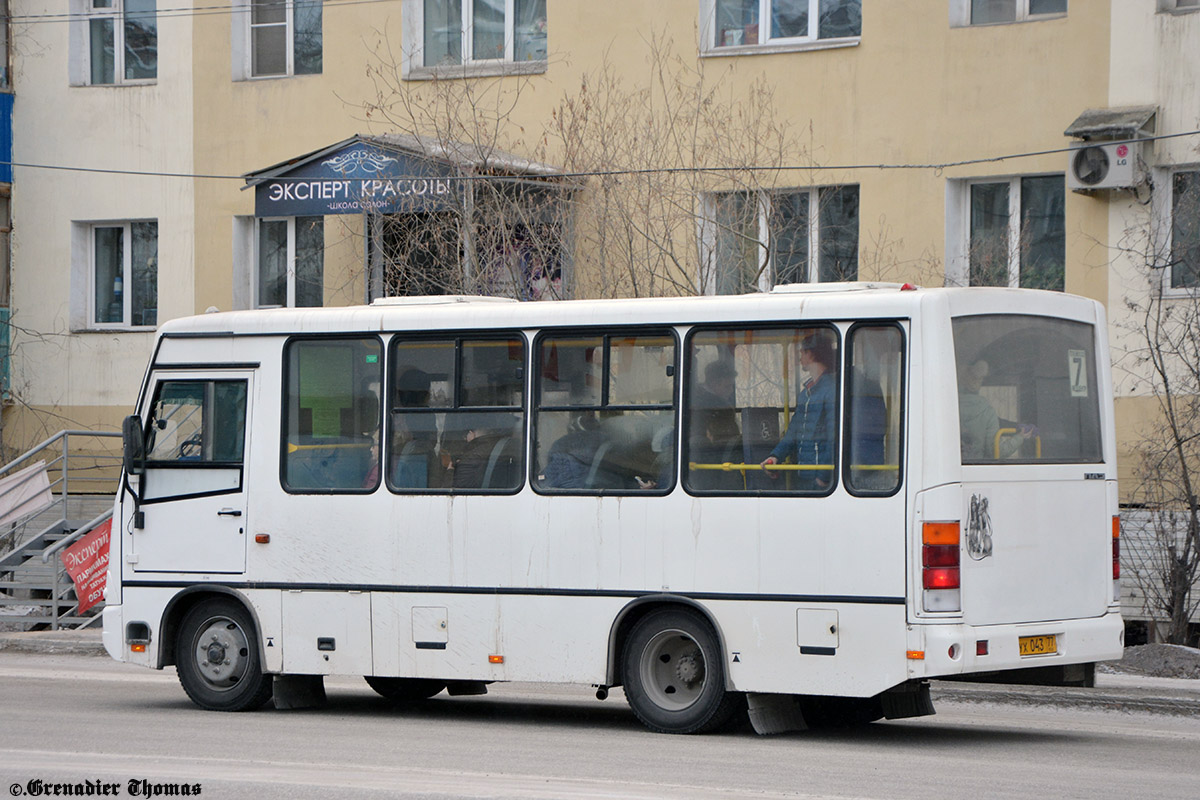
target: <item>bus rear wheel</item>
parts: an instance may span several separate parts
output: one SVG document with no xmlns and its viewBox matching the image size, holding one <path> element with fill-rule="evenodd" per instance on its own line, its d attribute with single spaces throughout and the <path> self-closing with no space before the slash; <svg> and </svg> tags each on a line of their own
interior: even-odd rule
<svg viewBox="0 0 1200 800">
<path fill-rule="evenodd" d="M 410 703 L 422 701 L 430 698 L 442 691 L 447 686 L 444 682 L 431 679 L 419 679 L 388 677 L 365 676 L 365 680 L 372 689 L 381 696 L 395 703 Z"/>
<path fill-rule="evenodd" d="M 669 608 L 652 612 L 637 623 L 629 634 L 622 657 L 624 687 L 627 700 L 638 719 L 648 728 L 656 732 L 682 734 L 709 732 L 726 725 L 737 712 L 740 695 L 726 692 L 723 660 L 715 633 L 704 618 L 690 610 Z"/>
<path fill-rule="evenodd" d="M 176 646 L 177 673 L 183 689 L 194 703 L 204 709 L 219 711 L 243 711 L 257 709 L 266 703 L 272 696 L 272 676 L 263 673 L 254 623 L 250 615 L 240 603 L 227 599 L 213 599 L 201 602 L 186 613 L 180 625 Z"/>
</svg>

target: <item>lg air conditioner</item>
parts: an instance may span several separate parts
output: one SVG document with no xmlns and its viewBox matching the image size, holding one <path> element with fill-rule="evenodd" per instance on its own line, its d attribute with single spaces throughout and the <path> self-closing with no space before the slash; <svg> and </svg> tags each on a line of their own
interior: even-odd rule
<svg viewBox="0 0 1200 800">
<path fill-rule="evenodd" d="M 1135 142 L 1105 143 L 1083 142 L 1069 152 L 1069 161 L 1066 173 L 1067 187 L 1074 191 L 1088 191 L 1127 188 L 1131 188 L 1141 183 L 1140 154 L 1139 144 Z"/>
</svg>

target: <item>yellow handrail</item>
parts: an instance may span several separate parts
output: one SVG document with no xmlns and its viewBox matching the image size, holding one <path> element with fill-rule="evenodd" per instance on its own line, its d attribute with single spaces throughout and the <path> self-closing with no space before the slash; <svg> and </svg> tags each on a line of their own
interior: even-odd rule
<svg viewBox="0 0 1200 800">
<path fill-rule="evenodd" d="M 1009 427 L 1007 428 L 1000 428 L 995 435 L 994 440 L 994 459 L 1000 459 L 1000 441 L 1003 436 L 1008 435 L 1014 435 L 1018 433 L 1018 428 Z M 1035 457 L 1039 459 L 1042 457 L 1041 437 L 1038 435 L 1034 437 L 1035 441 Z"/>
<path fill-rule="evenodd" d="M 710 463 L 688 462 L 689 469 L 698 470 L 738 471 L 742 472 L 760 470 L 798 471 L 829 470 L 835 467 L 831 464 L 814 464 L 810 465 L 786 464 L 777 464 L 765 467 L 760 464 L 753 464 L 726 462 L 722 463 Z M 856 465 L 852 464 L 850 469 L 886 471 L 895 471 L 899 469 L 899 465 Z"/>
<path fill-rule="evenodd" d="M 303 450 L 328 449 L 357 449 L 370 448 L 373 444 L 369 442 L 317 444 L 300 445 L 288 442 L 286 451 L 290 454 Z"/>
</svg>

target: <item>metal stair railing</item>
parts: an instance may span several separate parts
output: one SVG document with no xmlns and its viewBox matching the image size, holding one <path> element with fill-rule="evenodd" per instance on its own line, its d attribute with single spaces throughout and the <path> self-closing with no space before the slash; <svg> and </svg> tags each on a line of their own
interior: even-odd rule
<svg viewBox="0 0 1200 800">
<path fill-rule="evenodd" d="M 85 627 L 100 617 L 74 617 L 73 585 L 69 578 L 64 579 L 62 561 L 57 559 L 50 576 L 45 575 L 46 568 L 37 569 L 37 555 L 45 565 L 50 557 L 111 515 L 111 504 L 119 478 L 122 457 L 119 448 L 105 448 L 103 439 L 120 439 L 121 433 L 74 430 L 64 430 L 50 437 L 0 469 L 0 478 L 43 460 L 52 500 L 9 520 L 0 531 L 0 580 L 0 601 L 0 606 L 32 606 L 46 611 L 25 616 L 5 616 L 10 621 L 36 625 L 48 623 L 53 630 L 78 619 Z M 14 493 L 29 489 L 29 482 L 42 479 L 40 470 L 0 491 L 0 507 L 18 497 Z M 103 513 L 86 522 L 80 521 L 94 516 L 100 503 L 107 507 Z M 16 597 L 13 589 L 29 591 L 30 598 Z M 49 597 L 34 597 L 38 593 L 48 593 Z"/>
</svg>

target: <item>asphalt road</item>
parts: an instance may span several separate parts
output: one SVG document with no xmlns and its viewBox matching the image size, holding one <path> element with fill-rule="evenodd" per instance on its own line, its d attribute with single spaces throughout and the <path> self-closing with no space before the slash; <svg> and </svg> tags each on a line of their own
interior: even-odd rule
<svg viewBox="0 0 1200 800">
<path fill-rule="evenodd" d="M 1200 784 L 1200 717 L 1058 706 L 941 701 L 936 717 L 874 724 L 853 730 L 805 732 L 766 738 L 747 732 L 697 737 L 656 736 L 640 728 L 618 691 L 601 703 L 586 686 L 497 685 L 487 697 L 438 698 L 413 710 L 387 707 L 361 680 L 327 680 L 329 702 L 323 709 L 227 714 L 199 711 L 188 702 L 171 671 L 153 672 L 100 658 L 0 652 L 0 784 L 16 797 L 55 783 L 116 785 L 115 796 L 130 797 L 130 781 L 142 796 L 164 786 L 199 788 L 203 797 L 374 798 L 759 798 L 949 798 L 966 797 L 1195 798 Z"/>
</svg>

